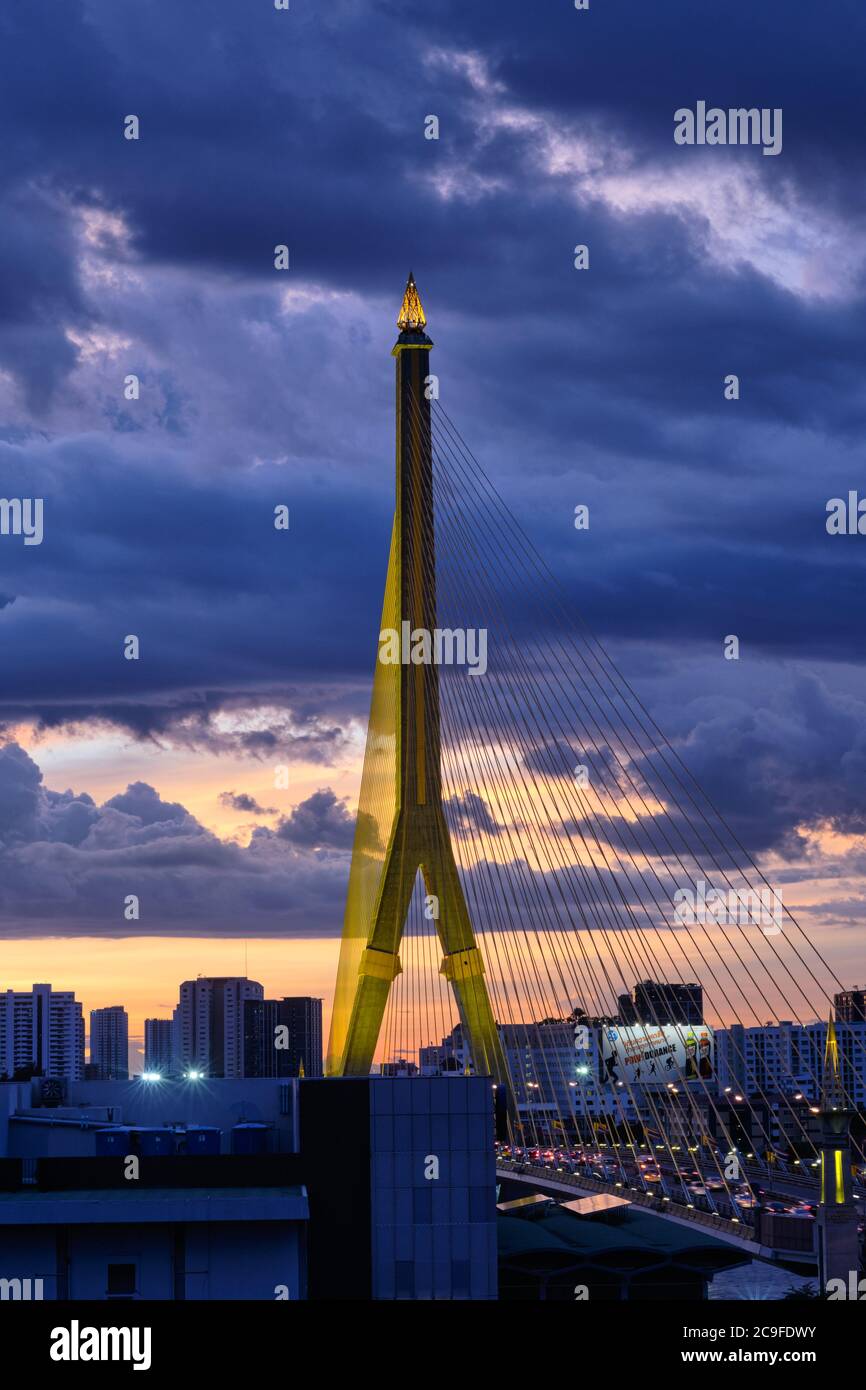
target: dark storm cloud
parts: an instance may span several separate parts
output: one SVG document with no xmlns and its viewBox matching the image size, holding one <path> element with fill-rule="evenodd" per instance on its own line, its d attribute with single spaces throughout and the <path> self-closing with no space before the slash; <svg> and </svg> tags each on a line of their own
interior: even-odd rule
<svg viewBox="0 0 866 1390">
<path fill-rule="evenodd" d="M 866 36 L 866 18 L 858 5 L 847 2 L 830 11 L 810 3 L 766 0 L 758 14 L 747 7 L 720 6 L 697 13 L 688 0 L 670 0 L 662 8 L 632 0 L 577 16 L 570 4 L 551 7 L 543 13 L 519 0 L 497 0 L 470 6 L 447 0 L 429 17 L 441 44 L 456 48 L 471 47 L 490 56 L 493 75 L 505 83 L 516 100 L 552 112 L 561 122 L 576 115 L 618 126 L 639 149 L 653 150 L 670 144 L 673 110 L 704 97 L 710 106 L 784 107 L 786 165 L 805 183 L 814 183 L 842 203 L 863 209 L 864 148 L 859 122 L 861 75 L 856 55 Z M 803 53 L 809 53 L 808 82 L 804 81 Z"/>
<path fill-rule="evenodd" d="M 78 933 L 112 936 L 132 934 L 249 934 L 326 935 L 338 933 L 348 864 L 346 854 L 335 852 L 352 821 L 328 789 L 295 808 L 289 823 L 309 833 L 277 835 L 259 828 L 246 849 L 209 833 L 181 804 L 164 801 L 152 786 L 139 781 L 98 807 L 88 795 L 46 788 L 38 764 L 16 744 L 0 746 L 0 923 L 5 934 Z M 124 917 L 124 902 L 131 893 L 139 897 L 140 918 L 131 926 Z M 313 845 L 326 847 L 315 854 L 307 852 Z"/>
<path fill-rule="evenodd" d="M 834 669 L 825 667 L 820 675 L 799 666 L 757 662 L 745 654 L 739 663 L 725 661 L 720 646 L 718 654 L 685 660 L 682 651 L 657 649 L 638 689 L 650 690 L 654 719 L 621 682 L 590 680 L 585 667 L 582 683 L 569 693 L 552 678 L 512 696 L 513 722 L 502 717 L 496 734 L 480 714 L 452 708 L 452 686 L 446 682 L 443 691 L 446 728 L 455 732 L 446 739 L 446 808 L 460 803 L 461 751 L 452 745 L 458 728 L 468 746 L 491 740 L 486 766 L 521 769 L 512 777 L 489 776 L 492 811 L 479 801 L 485 816 L 531 826 L 546 818 L 553 836 L 574 843 L 610 842 L 619 854 L 647 857 L 684 855 L 712 873 L 714 862 L 747 869 L 748 855 L 770 851 L 801 861 L 810 851 L 803 836 L 810 830 L 831 828 L 841 835 L 866 834 L 866 710 L 861 681 L 852 672 L 841 689 L 833 688 Z M 474 797 L 468 827 L 479 824 Z M 514 730 L 527 729 L 532 721 L 530 738 L 515 738 Z M 624 821 L 614 808 L 631 813 Z"/>
<path fill-rule="evenodd" d="M 232 791 L 225 791 L 220 793 L 219 802 L 239 812 L 258 815 L 273 815 L 278 813 L 275 808 L 262 807 L 254 797 L 247 793 L 240 793 Z"/>
<path fill-rule="evenodd" d="M 344 802 L 329 787 L 318 791 L 294 808 L 289 816 L 282 819 L 275 832 L 276 837 L 293 845 L 307 849 L 329 848 L 350 849 L 354 836 L 355 823 Z"/>
<path fill-rule="evenodd" d="M 712 790 L 713 799 L 741 838 L 754 852 L 774 847 L 795 855 L 803 851 L 794 834 L 799 826 L 826 825 L 845 835 L 866 834 L 866 702 L 830 692 L 816 677 L 802 673 L 763 707 L 755 708 L 731 699 L 708 704 L 680 748 L 682 758 L 699 785 Z"/>
<path fill-rule="evenodd" d="M 39 548 L 0 538 L 0 627 L 0 720 L 90 732 L 103 726 L 208 752 L 333 764 L 366 712 L 393 505 L 391 335 L 403 275 L 413 265 L 429 312 L 444 403 L 562 587 L 565 608 L 579 610 L 655 692 L 654 710 L 753 848 L 787 843 L 798 819 L 859 826 L 860 717 L 833 688 L 833 663 L 859 662 L 866 634 L 860 538 L 826 536 L 825 502 L 858 484 L 865 412 L 859 47 L 866 31 L 863 12 L 784 4 L 699 14 L 687 0 L 592 9 L 447 3 L 420 12 L 400 3 L 334 3 L 314 14 L 199 0 L 172 7 L 91 1 L 61 7 L 8 5 L 0 19 L 0 116 L 7 131 L 0 185 L 0 367 L 15 382 L 0 429 L 0 495 L 45 496 L 45 540 Z M 505 627 L 539 651 L 561 612 L 525 580 L 510 540 L 483 512 L 439 526 L 443 608 L 490 629 L 492 671 Z M 10 754 L 8 833 L 29 833 L 51 805 L 72 850 L 89 835 L 176 838 L 177 819 L 149 821 L 119 805 L 96 810 L 84 795 L 60 806 Z M 774 160 L 754 150 L 676 150 L 672 111 L 699 98 L 725 105 L 785 106 L 784 152 Z M 708 657 L 728 632 L 740 635 L 745 657 L 822 664 L 823 696 L 768 668 L 750 709 Z M 299 808 L 279 830 L 279 844 L 349 844 L 349 813 L 337 802 Z M 689 651 L 706 659 L 701 705 L 664 685 Z M 246 866 L 275 850 L 261 831 L 246 858 L 193 834 L 188 853 Z M 273 271 L 273 245 L 287 242 L 291 274 Z M 574 243 L 591 246 L 591 271 L 573 270 Z M 723 401 L 722 378 L 740 374 L 741 400 Z M 122 139 L 123 116 L 140 115 L 142 139 Z M 440 114 L 441 140 L 423 141 L 427 113 Z M 591 529 L 574 532 L 575 504 L 590 505 Z M 291 507 L 290 531 L 273 530 L 275 504 Z M 140 636 L 141 660 L 122 659 L 126 634 Z M 122 397 L 126 373 L 140 375 L 140 401 Z M 737 782 L 725 747 L 750 764 Z M 793 727 L 790 770 L 784 770 L 785 720 Z"/>
<path fill-rule="evenodd" d="M 35 829 L 37 802 L 42 773 L 24 750 L 12 743 L 0 748 L 0 832 L 17 837 L 26 835 Z"/>
<path fill-rule="evenodd" d="M 96 439 L 48 449 L 0 446 L 0 477 L 7 488 L 25 473 L 31 493 L 45 497 L 46 529 L 36 566 L 6 538 L 0 550 L 0 576 L 15 576 L 20 599 L 2 612 L 0 647 L 8 655 L 0 705 L 5 720 L 36 718 L 43 728 L 101 722 L 156 741 L 169 734 L 192 746 L 244 749 L 251 754 L 330 762 L 346 740 L 344 724 L 322 714 L 340 704 L 323 693 L 318 712 L 309 708 L 311 684 L 341 686 L 348 672 L 368 671 L 373 658 L 390 523 L 386 504 L 349 484 L 327 487 L 262 466 L 238 483 L 228 475 L 205 490 L 176 457 L 142 459 L 119 439 L 115 447 Z M 270 708 L 271 729 L 218 729 L 214 721 L 220 711 Z M 295 523 L 289 533 L 275 532 L 273 508 L 289 496 Z M 131 633 L 140 637 L 140 660 L 124 659 L 124 638 Z M 379 538 L 379 552 L 358 553 L 358 531 Z M 351 585 L 346 583 L 345 556 L 353 550 L 358 556 Z"/>
<path fill-rule="evenodd" d="M 735 678 L 727 682 L 727 692 L 697 696 L 686 710 L 664 702 L 657 716 L 670 733 L 677 753 L 689 774 L 670 756 L 666 767 L 657 755 L 637 759 L 633 774 L 650 789 L 671 788 L 666 798 L 673 814 L 673 833 L 706 860 L 708 844 L 716 855 L 742 864 L 742 851 L 718 820 L 718 811 L 741 845 L 754 854 L 773 849 L 786 858 L 802 858 L 807 850 L 800 833 L 811 828 L 830 828 L 841 835 L 862 836 L 866 831 L 866 703 L 861 696 L 829 687 L 817 674 L 794 668 L 780 678 L 766 665 L 748 690 L 738 691 Z M 702 833 L 703 845 L 697 838 L 695 824 Z M 700 805 L 703 822 L 696 815 L 695 806 Z"/>
<path fill-rule="evenodd" d="M 105 803 L 106 807 L 117 810 L 138 820 L 144 827 L 167 822 L 184 823 L 188 818 L 186 810 L 178 803 L 165 803 L 151 786 L 141 781 L 129 785 L 124 793 L 115 796 Z"/>
<path fill-rule="evenodd" d="M 25 384 L 27 404 L 35 412 L 42 410 L 76 361 L 76 350 L 63 331 L 67 324 L 85 324 L 90 318 L 79 286 L 75 260 L 75 247 L 67 211 L 42 191 L 32 189 L 4 190 L 0 181 L 0 260 L 7 272 L 0 275 L 0 367 L 18 377 Z"/>
<path fill-rule="evenodd" d="M 498 823 L 487 802 L 475 793 L 467 789 L 461 794 L 455 794 L 445 799 L 443 805 L 447 822 L 451 831 L 458 836 L 471 836 L 482 834 L 496 836 L 502 834 L 503 826 Z"/>
</svg>

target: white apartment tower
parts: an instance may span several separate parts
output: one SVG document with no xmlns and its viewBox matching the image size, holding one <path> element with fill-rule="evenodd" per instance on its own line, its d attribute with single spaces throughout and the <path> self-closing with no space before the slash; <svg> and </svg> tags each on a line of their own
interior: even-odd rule
<svg viewBox="0 0 866 1390">
<path fill-rule="evenodd" d="M 246 1000 L 263 999 L 265 991 L 260 983 L 241 977 L 201 977 L 181 983 L 178 1004 L 173 1017 L 174 1051 L 174 1068 L 180 1072 L 194 1069 L 215 1077 L 242 1077 L 244 1073 L 244 1004 Z"/>
<path fill-rule="evenodd" d="M 82 1080 L 84 1075 L 84 1024 L 82 1007 L 71 991 L 54 991 L 49 983 L 35 983 L 30 992 L 0 991 L 0 1076 L 12 1077 L 17 1068 L 30 1067 L 46 1077 Z"/>
</svg>

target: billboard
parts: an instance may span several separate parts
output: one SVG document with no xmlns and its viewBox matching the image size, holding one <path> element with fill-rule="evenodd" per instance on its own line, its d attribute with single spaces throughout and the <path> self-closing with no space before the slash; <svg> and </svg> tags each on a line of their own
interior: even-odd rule
<svg viewBox="0 0 866 1390">
<path fill-rule="evenodd" d="M 600 1080 L 614 1084 L 621 1082 L 627 1086 L 665 1086 L 683 1081 L 711 1080 L 715 1073 L 715 1043 L 712 1029 L 707 1025 L 664 1025 L 642 1024 L 623 1026 L 617 1024 L 601 1028 Z"/>
</svg>

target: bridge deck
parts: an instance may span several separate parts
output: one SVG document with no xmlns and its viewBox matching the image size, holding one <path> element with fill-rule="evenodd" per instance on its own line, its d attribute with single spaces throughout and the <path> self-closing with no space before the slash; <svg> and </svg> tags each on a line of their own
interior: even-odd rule
<svg viewBox="0 0 866 1390">
<path fill-rule="evenodd" d="M 574 1196 L 602 1192 L 625 1197 L 634 1205 L 642 1207 L 663 1219 L 681 1224 L 693 1229 L 697 1226 L 705 1229 L 708 1234 L 750 1254 L 755 1258 L 770 1261 L 799 1262 L 796 1254 L 763 1246 L 748 1233 L 750 1228 L 728 1218 L 705 1212 L 631 1188 L 580 1175 L 530 1164 L 497 1159 L 496 1171 L 499 1178 L 519 1182 L 550 1194 Z M 802 1264 L 811 1265 L 814 1261 L 809 1257 L 802 1257 Z"/>
</svg>

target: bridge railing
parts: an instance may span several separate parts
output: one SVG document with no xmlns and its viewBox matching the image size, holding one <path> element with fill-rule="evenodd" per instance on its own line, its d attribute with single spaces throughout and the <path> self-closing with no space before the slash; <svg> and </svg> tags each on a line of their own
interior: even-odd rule
<svg viewBox="0 0 866 1390">
<path fill-rule="evenodd" d="M 628 1200 L 634 1205 L 643 1207 L 656 1213 L 673 1215 L 716 1232 L 727 1234 L 743 1240 L 755 1239 L 752 1224 L 746 1220 L 738 1221 L 694 1208 L 620 1183 L 613 1183 L 561 1169 L 497 1158 L 497 1170 L 559 1183 L 576 1189 L 626 1195 Z"/>
</svg>

